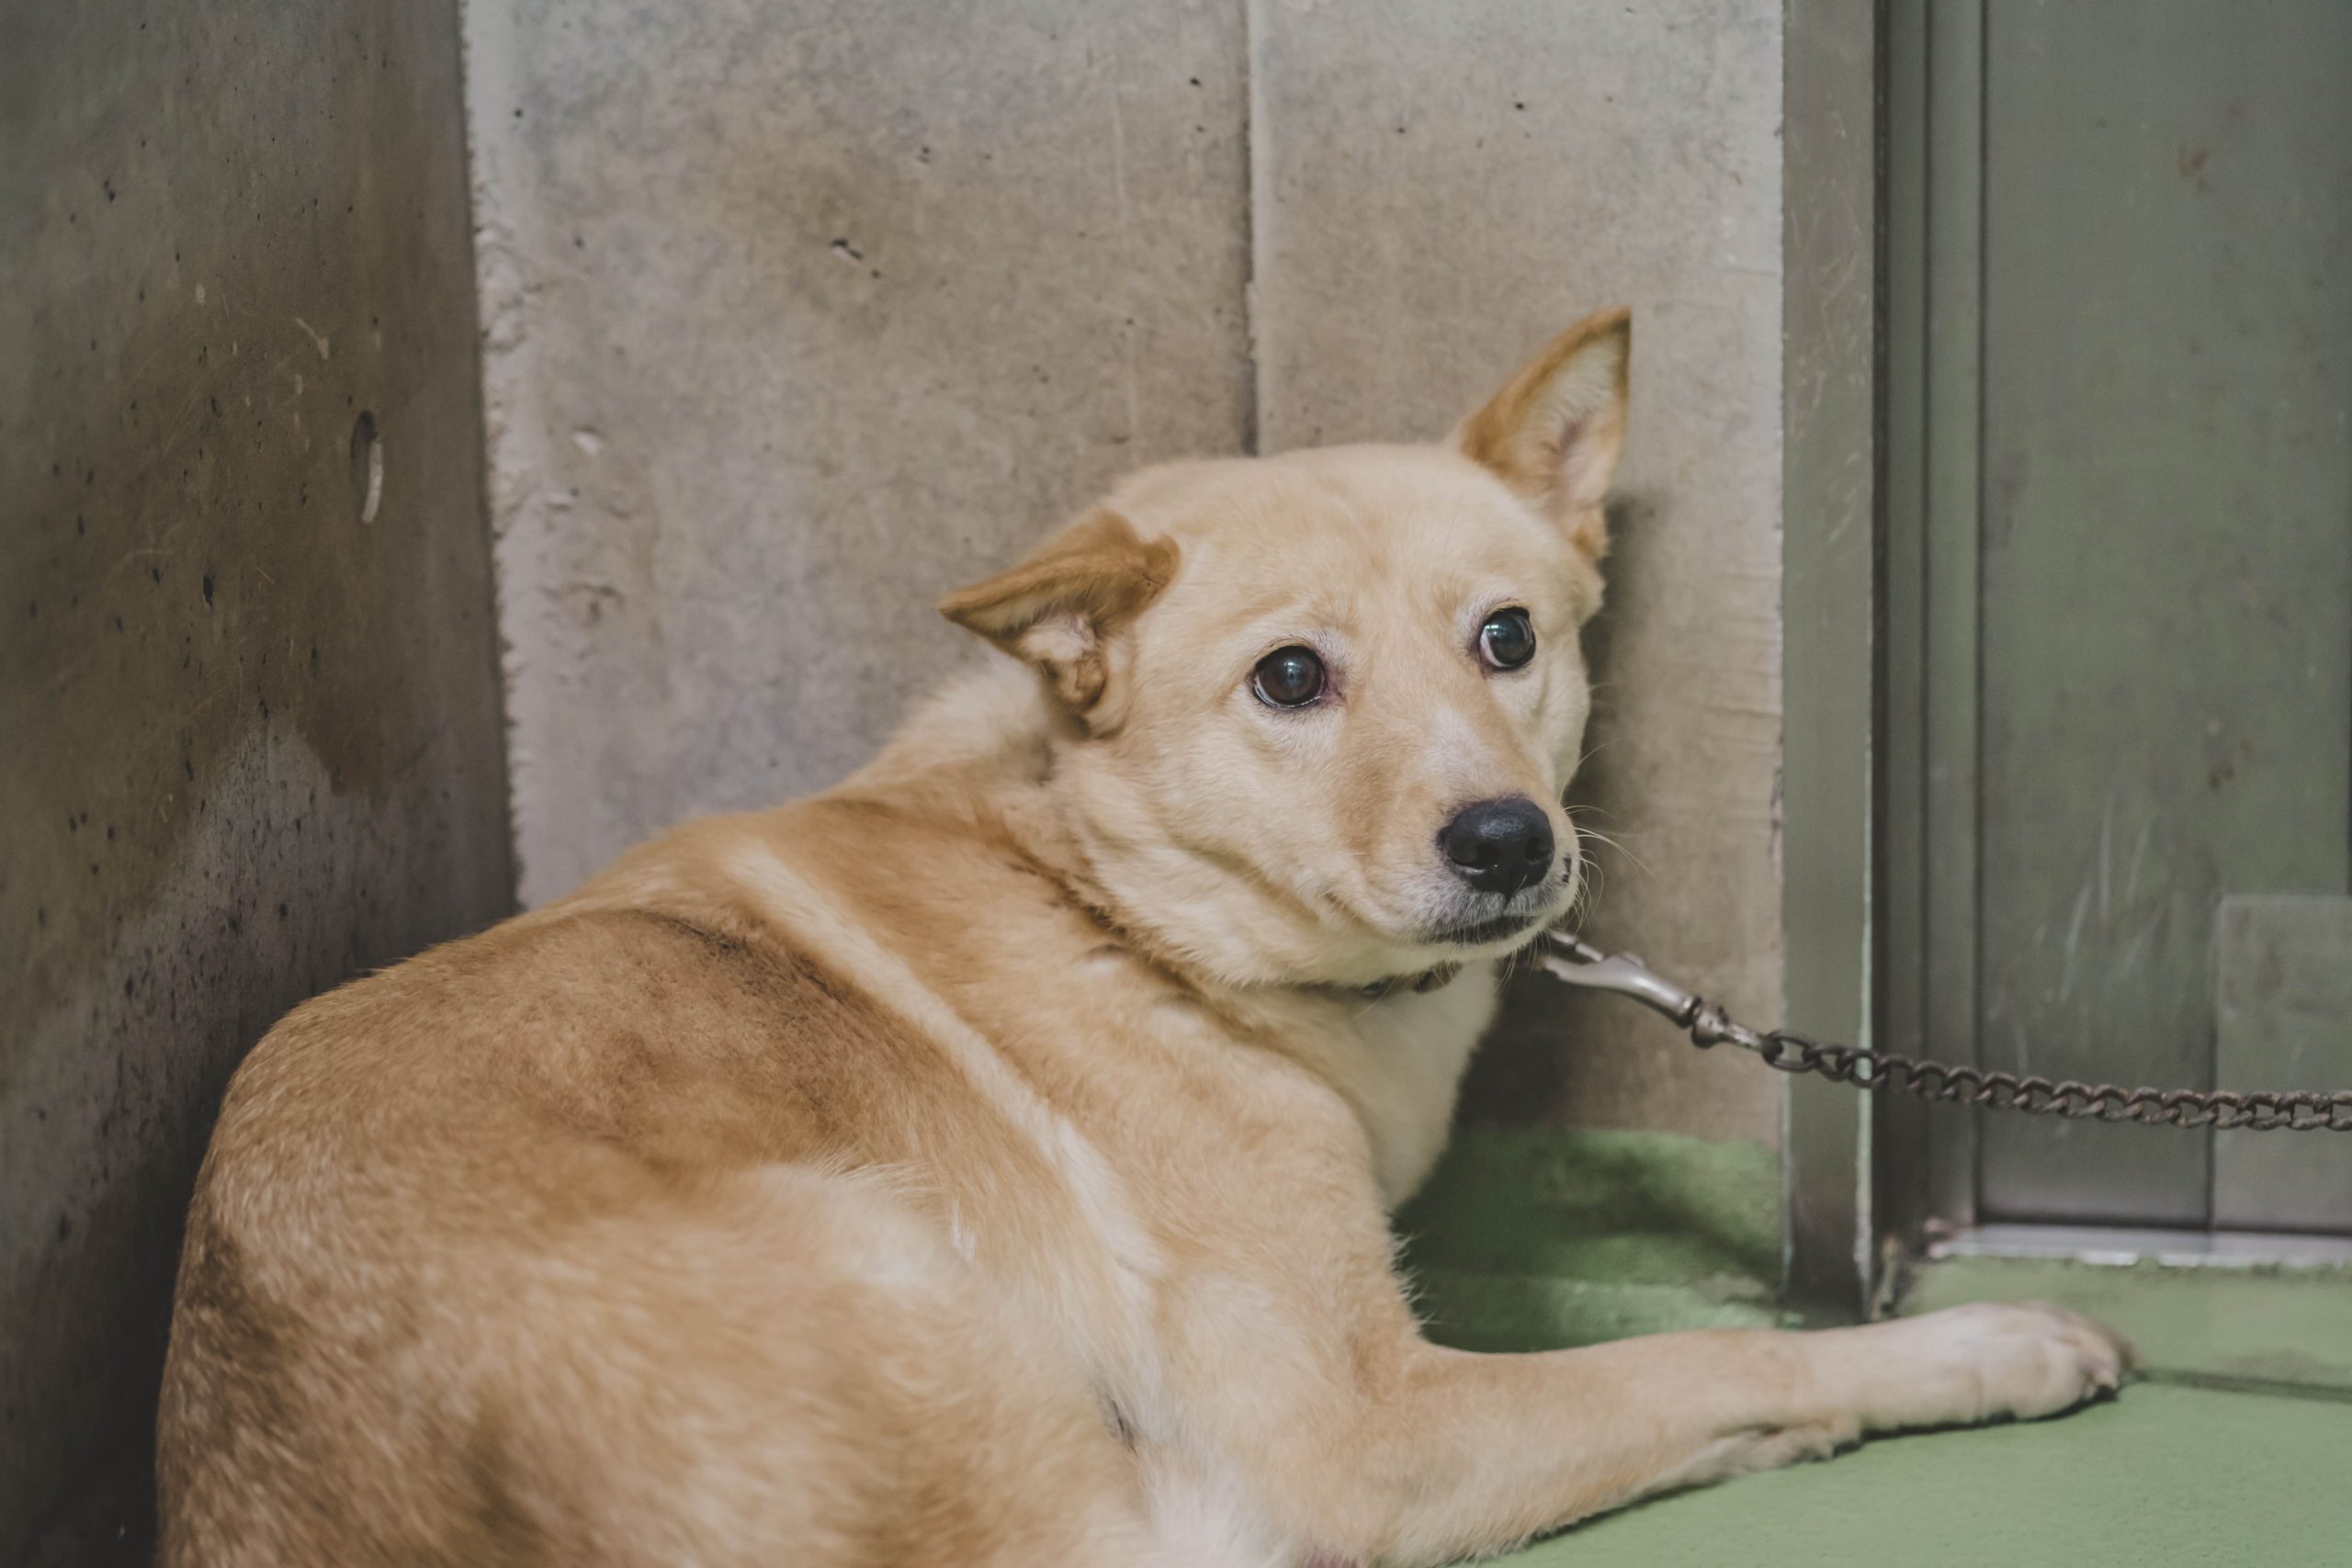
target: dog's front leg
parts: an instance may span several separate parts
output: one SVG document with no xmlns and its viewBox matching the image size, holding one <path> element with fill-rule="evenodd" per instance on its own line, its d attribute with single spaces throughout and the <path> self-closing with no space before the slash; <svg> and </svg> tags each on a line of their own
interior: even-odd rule
<svg viewBox="0 0 2352 1568">
<path fill-rule="evenodd" d="M 1870 1432 L 2059 1413 L 2117 1383 L 2131 1360 L 2129 1347 L 2095 1323 L 2038 1304 L 1959 1307 L 1915 1319 L 1810 1333 L 1736 1330 L 1680 1332 L 1535 1356 L 1482 1356 L 1437 1348 L 1411 1334 L 1382 1352 L 1358 1339 L 1321 1408 L 1296 1412 L 1279 1432 L 1260 1426 L 1256 1474 L 1277 1512 L 1322 1552 L 1368 1563 L 1435 1563 L 1498 1548 L 1652 1493 L 1826 1455 Z"/>
</svg>

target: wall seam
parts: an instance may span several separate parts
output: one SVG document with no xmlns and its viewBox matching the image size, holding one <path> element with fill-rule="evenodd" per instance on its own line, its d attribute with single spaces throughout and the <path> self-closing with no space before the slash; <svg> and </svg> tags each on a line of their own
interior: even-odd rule
<svg viewBox="0 0 2352 1568">
<path fill-rule="evenodd" d="M 1245 259 L 1241 305 L 1248 370 L 1244 416 L 1244 446 L 1247 456 L 1261 456 L 1264 400 L 1263 370 L 1260 324 L 1260 281 L 1269 272 L 1262 251 L 1268 226 L 1261 220 L 1260 208 L 1267 190 L 1261 132 L 1266 118 L 1259 98 L 1261 80 L 1258 51 L 1264 33 L 1259 12 L 1263 0 L 1241 0 L 1243 93 L 1240 128 L 1247 170 L 1242 217 Z"/>
</svg>

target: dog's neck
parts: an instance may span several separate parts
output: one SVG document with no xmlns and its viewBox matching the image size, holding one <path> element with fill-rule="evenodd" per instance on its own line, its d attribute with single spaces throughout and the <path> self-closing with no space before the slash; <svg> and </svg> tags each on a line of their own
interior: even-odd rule
<svg viewBox="0 0 2352 1568">
<path fill-rule="evenodd" d="M 1416 974 L 1394 976 L 1355 988 L 1358 994 L 1374 1000 L 1381 999 L 1405 990 L 1423 994 L 1441 988 L 1460 974 L 1464 966 L 1459 963 L 1440 964 Z"/>
</svg>

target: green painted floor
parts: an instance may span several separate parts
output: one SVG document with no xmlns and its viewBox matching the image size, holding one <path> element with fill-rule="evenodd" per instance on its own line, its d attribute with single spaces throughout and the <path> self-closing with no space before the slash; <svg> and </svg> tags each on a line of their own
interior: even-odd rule
<svg viewBox="0 0 2352 1568">
<path fill-rule="evenodd" d="M 2134 1337 L 2148 1372 L 2114 1400 L 2050 1422 L 1880 1439 L 1836 1460 L 1678 1495 L 1589 1522 L 1504 1560 L 1514 1564 L 1660 1568 L 2059 1568 L 2352 1567 L 2352 1275 L 1966 1260 L 1926 1269 L 1908 1294 L 1905 1311 L 1976 1300 L 2049 1299 L 2097 1314 Z M 1470 1348 L 1505 1350 L 1566 1346 L 1669 1328 L 1776 1323 L 1768 1283 L 1777 1271 L 1776 1171 L 1769 1151 L 1655 1134 L 1467 1134 L 1398 1224 L 1432 1337 Z"/>
</svg>

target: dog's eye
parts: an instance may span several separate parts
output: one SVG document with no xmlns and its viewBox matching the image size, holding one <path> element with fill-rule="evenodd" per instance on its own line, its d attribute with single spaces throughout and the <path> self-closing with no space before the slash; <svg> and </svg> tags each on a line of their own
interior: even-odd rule
<svg viewBox="0 0 2352 1568">
<path fill-rule="evenodd" d="M 1327 676 L 1322 660 L 1311 649 L 1296 645 L 1283 648 L 1264 657 L 1255 667 L 1252 684 L 1256 695 L 1270 706 L 1289 708 L 1309 704 L 1323 693 Z"/>
<path fill-rule="evenodd" d="M 1496 612 L 1483 623 L 1478 635 L 1478 649 L 1485 660 L 1493 668 L 1503 670 L 1516 669 L 1527 663 L 1536 649 L 1536 637 L 1528 611 L 1515 607 Z"/>
</svg>

